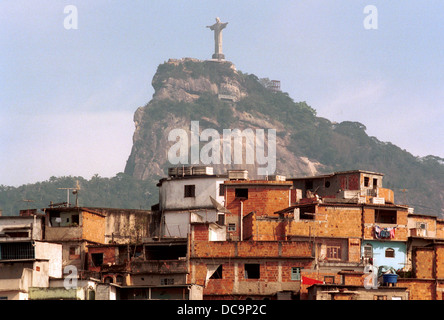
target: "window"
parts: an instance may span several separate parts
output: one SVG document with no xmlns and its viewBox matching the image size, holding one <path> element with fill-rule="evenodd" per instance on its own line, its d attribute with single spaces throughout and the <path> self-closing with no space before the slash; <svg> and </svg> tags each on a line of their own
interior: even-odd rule
<svg viewBox="0 0 444 320">
<path fill-rule="evenodd" d="M 219 196 L 224 196 L 225 187 L 223 183 L 219 184 Z"/>
<path fill-rule="evenodd" d="M 69 249 L 69 259 L 73 260 L 78 259 L 80 259 L 80 247 L 78 246 L 71 246 Z"/>
<path fill-rule="evenodd" d="M 305 189 L 308 190 L 313 189 L 313 180 L 306 180 L 305 183 Z"/>
<path fill-rule="evenodd" d="M 117 275 L 116 278 L 116 283 L 119 284 L 123 284 L 123 279 L 124 279 L 122 275 Z"/>
<path fill-rule="evenodd" d="M 228 224 L 228 230 L 226 231 L 232 232 L 236 231 L 236 224 L 232 223 Z"/>
<path fill-rule="evenodd" d="M 195 185 L 185 185 L 184 188 L 184 197 L 195 197 Z"/>
<path fill-rule="evenodd" d="M 364 263 L 367 264 L 373 265 L 373 246 L 370 244 L 365 244 L 364 247 L 363 253 Z"/>
<path fill-rule="evenodd" d="M 373 188 L 377 188 L 378 184 L 378 179 L 374 178 L 373 181 Z"/>
<path fill-rule="evenodd" d="M 369 187 L 369 183 L 370 179 L 369 177 L 364 177 L 364 185 L 365 187 Z"/>
<path fill-rule="evenodd" d="M 387 300 L 387 296 L 385 295 L 375 295 L 374 298 L 374 300 Z"/>
<path fill-rule="evenodd" d="M 218 216 L 217 223 L 222 226 L 223 225 L 225 224 L 225 214 L 223 213 L 218 213 L 217 218 Z"/>
<path fill-rule="evenodd" d="M 324 276 L 324 283 L 327 284 L 334 284 L 335 282 L 335 277 L 333 276 Z"/>
<path fill-rule="evenodd" d="M 72 218 L 72 224 L 76 224 L 79 225 L 79 216 L 77 213 L 76 215 L 72 215 L 71 220 Z"/>
<path fill-rule="evenodd" d="M 94 266 L 101 266 L 103 263 L 103 253 L 92 253 L 91 256 L 92 262 Z"/>
<path fill-rule="evenodd" d="M 220 265 L 212 275 L 210 278 L 211 279 L 221 279 L 223 278 L 223 274 L 222 271 L 223 273 L 222 265 Z"/>
<path fill-rule="evenodd" d="M 174 285 L 174 279 L 172 278 L 165 278 L 161 279 L 161 285 Z"/>
<path fill-rule="evenodd" d="M 113 278 L 110 276 L 108 276 L 104 278 L 104 282 L 107 283 L 113 283 Z"/>
<path fill-rule="evenodd" d="M 306 207 L 301 207 L 299 212 L 299 218 L 303 220 L 314 220 L 315 218 L 315 213 L 316 209 L 315 206 L 310 206 Z"/>
<path fill-rule="evenodd" d="M 291 280 L 295 280 L 297 281 L 301 280 L 301 268 L 299 267 L 292 267 L 291 270 Z"/>
<path fill-rule="evenodd" d="M 18 242 L 16 243 L 13 242 L 9 243 L 0 243 L 0 260 L 11 260 L 30 259 L 34 259 L 35 255 L 34 254 L 34 248 L 31 242 Z"/>
<path fill-rule="evenodd" d="M 331 245 L 327 246 L 327 256 L 326 254 L 327 259 L 334 260 L 340 260 L 341 258 L 341 246 L 339 245 Z"/>
<path fill-rule="evenodd" d="M 364 258 L 372 258 L 373 256 L 373 249 L 372 245 L 368 244 L 367 243 L 364 247 Z"/>
<path fill-rule="evenodd" d="M 397 211 L 391 210 L 375 210 L 375 222 L 377 223 L 396 224 L 397 222 Z"/>
<path fill-rule="evenodd" d="M 245 269 L 245 279 L 260 279 L 260 264 L 246 264 L 244 265 Z"/>
<path fill-rule="evenodd" d="M 325 181 L 325 188 L 329 188 L 331 184 L 330 181 L 326 180 L 328 181 Z"/>
<path fill-rule="evenodd" d="M 385 253 L 385 257 L 389 258 L 393 258 L 395 257 L 395 253 L 394 249 L 390 248 L 386 249 Z"/>
<path fill-rule="evenodd" d="M 241 198 L 248 199 L 248 189 L 242 188 L 236 188 L 235 191 L 235 198 Z"/>
</svg>

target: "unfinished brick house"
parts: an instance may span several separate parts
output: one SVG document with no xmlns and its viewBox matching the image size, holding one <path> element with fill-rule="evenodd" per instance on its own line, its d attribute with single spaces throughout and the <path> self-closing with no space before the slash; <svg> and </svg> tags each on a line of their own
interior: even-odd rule
<svg viewBox="0 0 444 320">
<path fill-rule="evenodd" d="M 187 257 L 187 239 L 177 239 L 159 240 L 141 243 L 94 245 L 89 246 L 88 255 L 88 269 L 91 276 L 99 279 L 103 282 L 115 284 L 118 300 L 128 300 L 175 299 L 202 299 L 202 287 L 191 283 L 186 278 L 189 273 Z"/>
<path fill-rule="evenodd" d="M 352 286 L 362 294 L 348 296 L 355 299 L 369 297 L 363 286 L 368 273 L 365 266 L 384 267 L 392 268 L 403 274 L 410 270 L 412 257 L 409 237 L 410 233 L 409 217 L 410 207 L 395 204 L 393 191 L 382 187 L 382 174 L 366 171 L 356 170 L 315 177 L 287 179 L 281 177 L 265 181 L 251 181 L 245 178 L 228 179 L 224 184 L 226 208 L 230 211 L 225 214 L 226 241 L 211 241 L 217 229 L 214 223 L 192 223 L 190 243 L 191 280 L 204 286 L 203 293 L 204 299 L 244 299 L 309 298 L 308 288 L 317 283 L 334 286 Z M 393 298 L 412 299 L 432 297 L 413 292 L 417 287 L 408 284 L 416 281 L 400 280 L 405 286 L 390 290 L 381 286 L 381 292 L 374 292 L 373 296 L 382 299 L 388 296 L 383 292 L 393 292 Z M 440 263 L 440 246 L 435 244 L 434 249 L 419 247 L 416 252 L 426 251 L 430 256 L 429 262 L 435 259 L 435 265 Z M 437 271 L 428 272 L 427 282 L 437 282 L 433 297 L 438 298 L 442 286 Z M 434 241 L 444 241 L 438 229 L 433 236 Z M 421 267 L 417 266 L 415 271 L 420 274 Z M 376 273 L 372 281 L 379 282 Z"/>
</svg>

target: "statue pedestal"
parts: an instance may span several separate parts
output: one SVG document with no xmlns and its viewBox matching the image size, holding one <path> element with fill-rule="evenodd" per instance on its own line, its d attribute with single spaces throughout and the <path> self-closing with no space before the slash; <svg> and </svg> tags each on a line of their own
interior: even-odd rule
<svg viewBox="0 0 444 320">
<path fill-rule="evenodd" d="M 212 59 L 223 60 L 225 59 L 225 55 L 220 53 L 215 53 L 212 55 Z"/>
</svg>

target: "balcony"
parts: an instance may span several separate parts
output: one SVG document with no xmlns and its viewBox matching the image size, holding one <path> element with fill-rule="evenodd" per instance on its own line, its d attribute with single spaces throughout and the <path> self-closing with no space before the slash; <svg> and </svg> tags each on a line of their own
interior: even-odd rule
<svg viewBox="0 0 444 320">
<path fill-rule="evenodd" d="M 188 264 L 186 260 L 142 260 L 138 261 L 131 261 L 131 271 L 134 273 L 142 273 L 147 274 L 145 273 L 158 274 L 175 274 L 188 273 Z"/>
<path fill-rule="evenodd" d="M 82 227 L 73 226 L 71 227 L 47 227 L 45 233 L 46 231 L 46 240 L 49 241 L 69 240 L 73 240 L 82 239 Z"/>
</svg>

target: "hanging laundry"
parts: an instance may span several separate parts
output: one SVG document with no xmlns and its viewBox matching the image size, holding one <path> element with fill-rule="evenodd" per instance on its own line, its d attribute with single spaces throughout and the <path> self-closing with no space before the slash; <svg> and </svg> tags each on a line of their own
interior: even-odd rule
<svg viewBox="0 0 444 320">
<path fill-rule="evenodd" d="M 376 225 L 374 230 L 375 234 L 376 239 L 377 238 L 380 238 L 380 230 L 379 226 Z"/>
<path fill-rule="evenodd" d="M 390 233 L 390 237 L 392 240 L 395 236 L 395 228 L 391 228 Z"/>
</svg>

